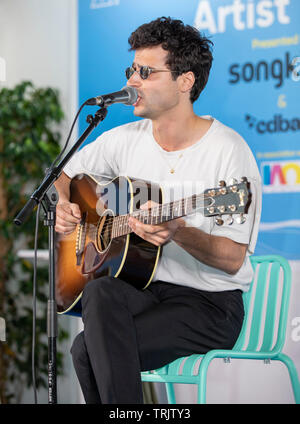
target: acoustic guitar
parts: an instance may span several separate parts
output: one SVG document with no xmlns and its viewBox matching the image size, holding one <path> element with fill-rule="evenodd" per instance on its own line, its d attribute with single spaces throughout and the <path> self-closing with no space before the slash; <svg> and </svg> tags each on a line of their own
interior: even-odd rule
<svg viewBox="0 0 300 424">
<path fill-rule="evenodd" d="M 167 203 L 163 203 L 163 195 L 162 188 L 157 184 L 142 180 L 122 176 L 105 183 L 98 182 L 93 176 L 82 174 L 72 178 L 70 185 L 70 201 L 79 205 L 82 216 L 81 221 L 70 235 L 57 234 L 56 241 L 56 294 L 57 310 L 59 314 L 81 315 L 81 294 L 88 281 L 104 276 L 118 277 L 140 289 L 144 289 L 151 283 L 162 251 L 162 247 L 158 247 L 137 236 L 128 225 L 128 217 L 132 216 L 146 224 L 155 225 L 181 217 L 197 213 L 202 213 L 204 217 L 215 217 L 218 225 L 224 224 L 223 216 L 228 215 L 226 224 L 231 224 L 233 220 L 233 215 L 237 214 L 236 220 L 240 223 L 244 222 L 251 200 L 250 184 L 245 177 L 239 183 L 235 180 L 231 185 L 227 186 L 225 182 L 221 181 L 219 187 L 205 190 L 202 194 L 191 196 Z M 157 205 L 148 210 L 141 210 L 140 206 L 149 200 L 153 200 Z"/>
</svg>

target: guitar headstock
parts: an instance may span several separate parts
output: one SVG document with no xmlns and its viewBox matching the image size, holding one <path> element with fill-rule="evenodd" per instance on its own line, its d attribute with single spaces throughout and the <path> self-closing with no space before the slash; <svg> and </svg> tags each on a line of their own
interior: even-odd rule
<svg viewBox="0 0 300 424">
<path fill-rule="evenodd" d="M 233 224 L 233 215 L 239 215 L 235 221 L 241 224 L 245 222 L 244 214 L 247 214 L 251 201 L 250 183 L 248 181 L 246 177 L 243 177 L 239 183 L 237 180 L 232 180 L 229 186 L 226 185 L 225 181 L 220 181 L 219 186 L 220 187 L 204 190 L 205 199 L 204 216 L 209 217 L 216 216 L 216 223 L 219 225 L 223 225 L 224 221 L 222 218 L 223 215 L 228 215 L 227 224 Z"/>
</svg>

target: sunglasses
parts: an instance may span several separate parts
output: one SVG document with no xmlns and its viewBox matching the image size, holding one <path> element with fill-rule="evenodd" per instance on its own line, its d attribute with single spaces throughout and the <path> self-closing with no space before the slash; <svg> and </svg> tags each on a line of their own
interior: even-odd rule
<svg viewBox="0 0 300 424">
<path fill-rule="evenodd" d="M 135 72 L 137 72 L 143 80 L 147 79 L 151 74 L 151 73 L 164 72 L 173 72 L 175 71 L 167 70 L 161 70 L 149 67 L 150 66 L 141 66 L 138 71 L 133 66 L 126 68 L 125 73 L 127 80 L 129 80 L 134 73 Z"/>
</svg>

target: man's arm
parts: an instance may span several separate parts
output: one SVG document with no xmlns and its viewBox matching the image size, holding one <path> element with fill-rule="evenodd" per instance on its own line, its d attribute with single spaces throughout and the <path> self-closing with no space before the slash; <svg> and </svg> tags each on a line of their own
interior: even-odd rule
<svg viewBox="0 0 300 424">
<path fill-rule="evenodd" d="M 199 229 L 192 227 L 179 227 L 171 239 L 177 243 L 177 244 L 198 260 L 207 265 L 224 271 L 229 274 L 236 274 L 242 265 L 244 260 L 248 245 L 235 242 L 229 238 L 211 235 L 204 232 Z"/>
<path fill-rule="evenodd" d="M 59 201 L 56 208 L 56 224 L 55 228 L 56 232 L 65 234 L 69 234 L 73 232 L 76 226 L 80 222 L 81 216 L 80 209 L 78 205 L 70 202 L 70 183 L 71 179 L 63 172 L 54 184 L 59 195 Z"/>
<path fill-rule="evenodd" d="M 180 218 L 166 222 L 160 225 L 150 225 L 141 223 L 135 218 L 131 217 L 128 222 L 134 232 L 142 238 L 157 246 L 161 246 L 172 240 L 194 257 L 206 265 L 219 269 L 227 273 L 232 275 L 236 274 L 242 265 L 244 260 L 248 245 L 235 242 L 229 238 L 211 235 L 206 233 L 201 230 L 194 227 L 186 227 L 184 219 Z M 148 202 L 140 208 L 145 209 L 152 205 Z"/>
</svg>

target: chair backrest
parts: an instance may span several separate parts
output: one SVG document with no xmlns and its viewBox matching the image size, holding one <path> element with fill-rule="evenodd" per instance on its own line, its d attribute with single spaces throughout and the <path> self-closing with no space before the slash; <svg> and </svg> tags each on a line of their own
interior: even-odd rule
<svg viewBox="0 0 300 424">
<path fill-rule="evenodd" d="M 277 255 L 268 255 L 266 256 L 253 256 L 250 258 L 254 271 L 254 277 L 249 291 L 243 294 L 245 313 L 245 317 L 242 329 L 239 337 L 235 345 L 234 350 L 280 353 L 284 344 L 286 331 L 291 285 L 291 270 L 288 261 L 282 257 Z"/>
</svg>

